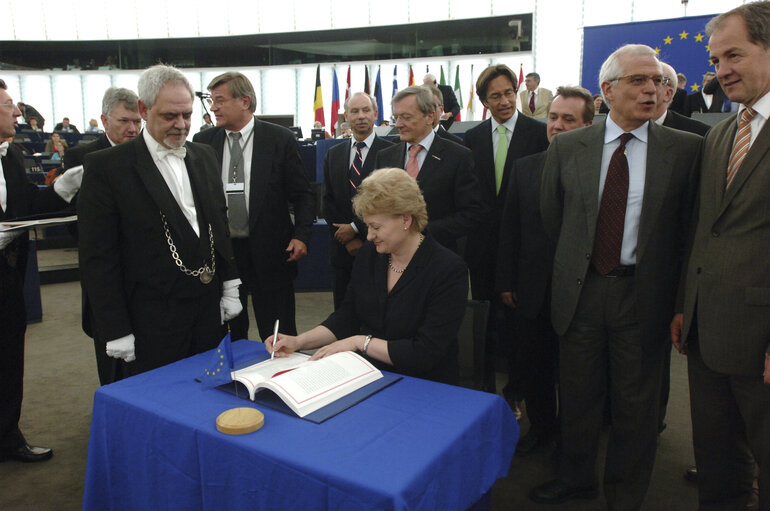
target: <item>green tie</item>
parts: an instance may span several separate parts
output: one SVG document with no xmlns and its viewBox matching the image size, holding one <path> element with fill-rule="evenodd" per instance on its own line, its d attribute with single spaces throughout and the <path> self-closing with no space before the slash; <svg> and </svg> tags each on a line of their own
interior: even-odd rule
<svg viewBox="0 0 770 511">
<path fill-rule="evenodd" d="M 498 125 L 497 129 L 498 135 L 498 144 L 495 159 L 495 173 L 496 191 L 498 194 L 500 190 L 504 172 L 504 168 L 508 150 L 508 141 L 506 133 L 506 127 L 503 125 Z"/>
</svg>

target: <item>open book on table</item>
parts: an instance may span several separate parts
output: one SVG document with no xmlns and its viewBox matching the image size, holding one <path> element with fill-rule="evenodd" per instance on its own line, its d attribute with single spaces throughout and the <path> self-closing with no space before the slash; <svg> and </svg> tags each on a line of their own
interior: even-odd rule
<svg viewBox="0 0 770 511">
<path fill-rule="evenodd" d="M 379 379 L 383 378 L 383 374 L 362 357 L 350 351 L 337 353 L 315 361 L 309 361 L 309 356 L 301 353 L 293 353 L 286 357 L 269 359 L 244 368 L 234 370 L 231 375 L 233 380 L 240 383 L 248 390 L 250 399 L 254 401 L 257 393 L 268 389 L 273 392 L 301 418 L 321 408 L 334 402 Z"/>
</svg>

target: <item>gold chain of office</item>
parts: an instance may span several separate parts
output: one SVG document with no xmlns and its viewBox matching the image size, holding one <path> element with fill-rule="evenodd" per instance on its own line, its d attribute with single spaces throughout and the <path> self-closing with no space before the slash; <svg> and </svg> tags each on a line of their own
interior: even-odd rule
<svg viewBox="0 0 770 511">
<path fill-rule="evenodd" d="M 207 284 L 211 282 L 215 274 L 215 258 L 213 233 L 211 224 L 208 224 L 208 230 L 210 243 L 211 263 L 211 268 L 206 264 L 199 268 L 194 270 L 188 269 L 184 264 L 181 259 L 171 236 L 165 215 L 161 212 L 160 214 L 162 218 L 166 237 L 169 248 L 175 263 L 184 274 L 193 277 L 199 277 L 203 284 Z"/>
</svg>

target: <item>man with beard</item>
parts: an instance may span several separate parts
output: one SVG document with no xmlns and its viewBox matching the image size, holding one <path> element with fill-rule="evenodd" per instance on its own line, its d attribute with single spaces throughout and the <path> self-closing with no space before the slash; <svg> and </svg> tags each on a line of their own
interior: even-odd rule
<svg viewBox="0 0 770 511">
<path fill-rule="evenodd" d="M 86 155 L 85 173 L 78 205 L 79 216 L 81 284 L 89 299 L 94 337 L 103 341 L 106 355 L 126 361 L 129 375 L 140 373 L 215 347 L 220 340 L 221 324 L 241 312 L 237 277 L 228 234 L 225 200 L 213 151 L 205 146 L 185 142 L 190 126 L 194 93 L 185 76 L 173 67 L 158 65 L 146 70 L 138 80 L 139 112 L 147 124 L 140 137 L 112 148 Z"/>
</svg>

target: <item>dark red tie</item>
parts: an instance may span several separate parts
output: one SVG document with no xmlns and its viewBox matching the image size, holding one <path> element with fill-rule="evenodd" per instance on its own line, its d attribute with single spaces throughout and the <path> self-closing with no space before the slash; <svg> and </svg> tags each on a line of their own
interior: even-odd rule
<svg viewBox="0 0 770 511">
<path fill-rule="evenodd" d="M 626 144 L 634 136 L 629 133 L 623 133 L 620 138 L 620 145 L 613 153 L 610 161 L 602 195 L 596 228 L 592 262 L 597 271 L 605 276 L 619 265 L 623 235 L 629 183 L 629 169 L 625 151 Z"/>
<path fill-rule="evenodd" d="M 529 107 L 532 113 L 534 114 L 535 110 L 535 92 L 533 91 L 531 91 L 530 96 Z"/>
</svg>

